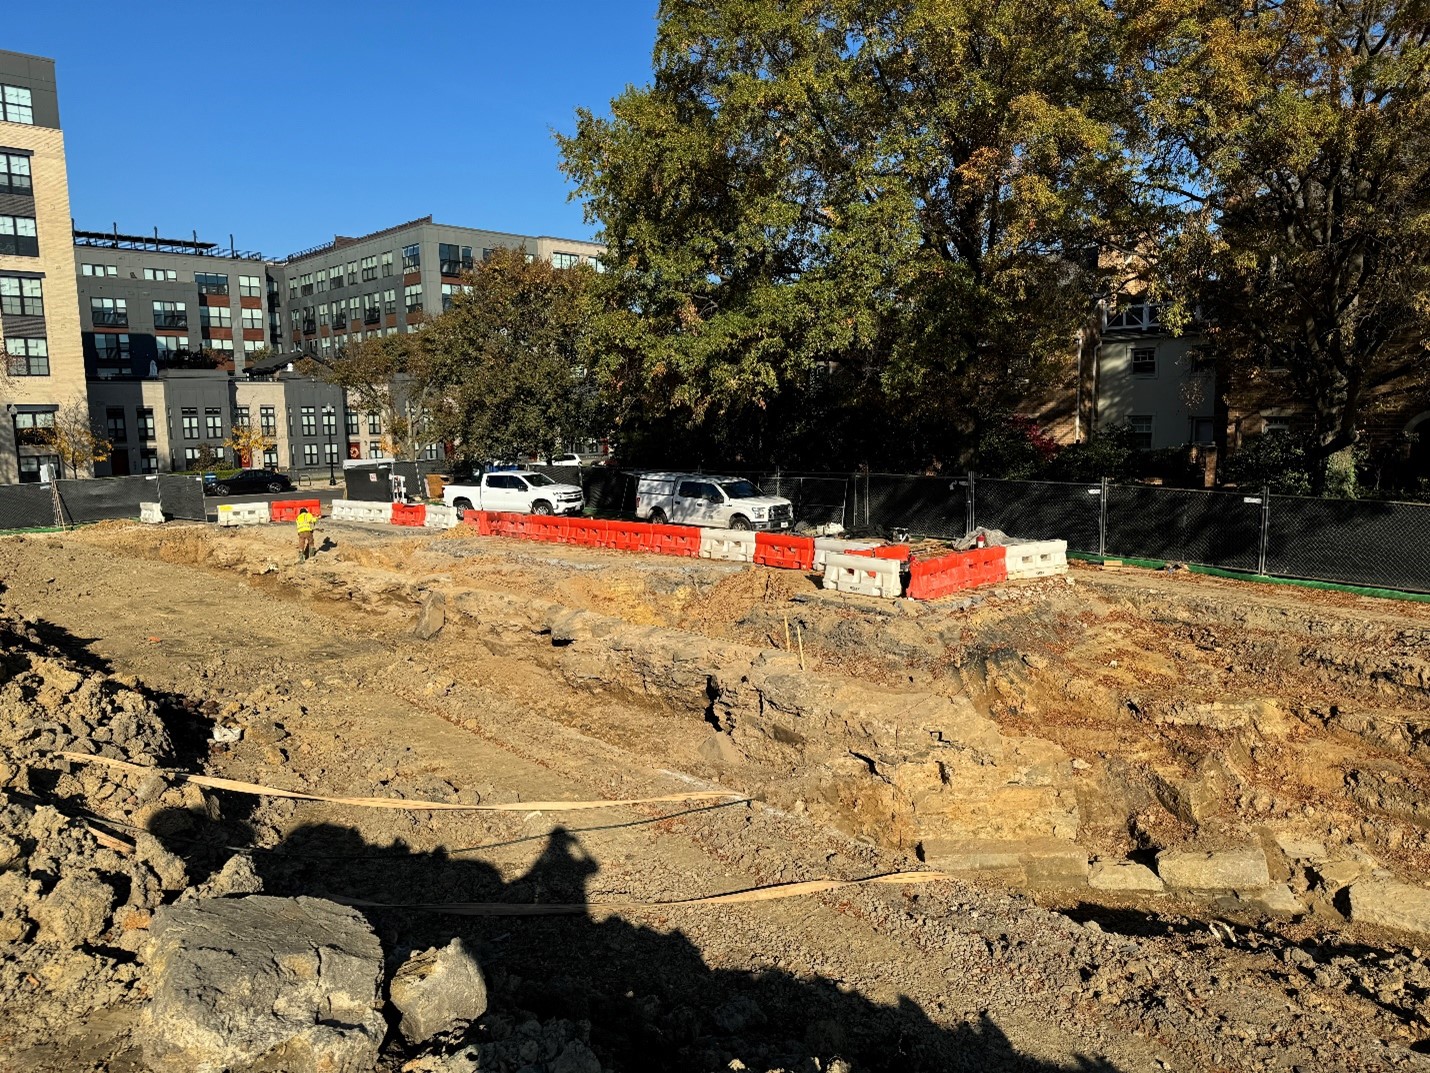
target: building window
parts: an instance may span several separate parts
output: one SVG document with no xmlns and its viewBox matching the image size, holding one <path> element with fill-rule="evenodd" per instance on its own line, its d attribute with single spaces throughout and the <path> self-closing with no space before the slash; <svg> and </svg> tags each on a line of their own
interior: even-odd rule
<svg viewBox="0 0 1430 1073">
<path fill-rule="evenodd" d="M 358 266 L 356 261 L 348 261 L 346 271 L 346 284 L 351 285 L 357 284 L 358 279 Z"/>
<path fill-rule="evenodd" d="M 1134 415 L 1129 418 L 1129 424 L 1132 435 L 1132 443 L 1135 448 L 1141 450 L 1150 450 L 1153 445 L 1153 417 L 1149 415 Z"/>
<path fill-rule="evenodd" d="M 551 260 L 553 267 L 560 269 L 565 269 L 574 267 L 581 262 L 581 255 L 567 252 L 553 252 Z"/>
<path fill-rule="evenodd" d="M 136 410 L 137 417 L 136 432 L 139 440 L 151 442 L 156 441 L 156 431 L 154 413 L 153 409 L 148 407 L 141 407 Z"/>
<path fill-rule="evenodd" d="M 349 436 L 357 436 L 359 433 L 359 416 L 355 411 L 347 410 L 345 416 L 345 423 L 346 431 Z"/>
<path fill-rule="evenodd" d="M 85 263 L 80 266 L 82 276 L 104 276 L 113 277 L 117 276 L 117 266 L 111 265 Z"/>
<path fill-rule="evenodd" d="M 50 369 L 47 345 L 47 340 L 43 338 L 31 338 L 11 337 L 4 341 L 5 350 L 9 372 L 13 376 L 50 376 Z"/>
<path fill-rule="evenodd" d="M 341 264 L 333 266 L 329 271 L 330 285 L 333 290 L 343 286 L 343 269 Z"/>
<path fill-rule="evenodd" d="M 274 406 L 260 406 L 260 427 L 262 434 L 270 436 L 275 435 L 277 430 L 276 423 L 276 411 Z"/>
<path fill-rule="evenodd" d="M 44 316 L 42 286 L 42 280 L 38 279 L 11 277 L 0 277 L 0 312 L 9 315 Z"/>
<path fill-rule="evenodd" d="M 264 340 L 257 340 L 247 339 L 243 341 L 243 351 L 245 355 L 252 356 L 257 354 L 266 348 L 267 344 Z"/>
<path fill-rule="evenodd" d="M 200 294 L 223 295 L 229 295 L 228 274 L 202 273 L 195 273 L 194 278 Z"/>
<path fill-rule="evenodd" d="M 336 413 L 333 408 L 329 407 L 324 407 L 322 415 L 324 435 L 331 436 L 336 435 Z"/>
<path fill-rule="evenodd" d="M 40 412 L 19 412 L 14 415 L 13 422 L 15 441 L 18 446 L 43 446 L 50 430 L 54 429 L 55 415 L 53 411 L 44 411 Z"/>
<path fill-rule="evenodd" d="M 186 303 L 167 301 L 154 301 L 152 305 L 155 329 L 187 330 L 188 326 Z"/>
<path fill-rule="evenodd" d="M 127 314 L 127 303 L 125 299 L 103 298 L 90 298 L 92 321 L 96 327 L 124 327 L 128 325 Z"/>
<path fill-rule="evenodd" d="M 396 293 L 395 289 L 388 289 L 383 292 L 383 310 L 386 315 L 395 315 L 396 311 Z"/>
<path fill-rule="evenodd" d="M 205 408 L 206 437 L 211 440 L 221 441 L 224 437 L 222 415 L 220 410 L 216 408 Z"/>
<path fill-rule="evenodd" d="M 1289 432 L 1290 428 L 1289 422 L 1285 419 L 1274 418 L 1264 419 L 1263 430 L 1263 434 L 1284 434 Z"/>
<path fill-rule="evenodd" d="M 231 309 L 227 306 L 206 306 L 200 306 L 200 313 L 201 325 L 205 328 L 232 328 L 232 316 Z"/>
<path fill-rule="evenodd" d="M 381 420 L 379 415 L 374 413 L 367 414 L 367 426 L 369 435 L 378 435 L 381 431 Z"/>
<path fill-rule="evenodd" d="M 32 91 L 28 88 L 0 84 L 0 119 L 12 123 L 33 125 Z"/>
<path fill-rule="evenodd" d="M 262 330 L 264 326 L 264 315 L 262 309 L 245 307 L 241 309 L 241 324 L 244 329 L 251 329 Z"/>
<path fill-rule="evenodd" d="M 402 248 L 403 263 L 403 274 L 420 271 L 420 244 L 413 244 Z"/>
<path fill-rule="evenodd" d="M 184 457 L 187 469 L 193 469 L 198 465 L 200 458 L 200 450 L 195 447 L 189 447 L 184 449 Z"/>
<path fill-rule="evenodd" d="M 262 282 L 260 278 L 256 276 L 240 275 L 239 279 L 240 291 L 240 295 L 246 297 L 260 297 L 262 293 Z"/>
<path fill-rule="evenodd" d="M 203 345 L 210 352 L 224 358 L 231 360 L 235 349 L 233 339 L 205 339 Z"/>
<path fill-rule="evenodd" d="M 298 298 L 298 287 L 297 276 L 288 281 L 289 293 L 290 300 Z"/>
<path fill-rule="evenodd" d="M 440 273 L 445 276 L 458 276 L 473 269 L 472 247 L 446 243 L 439 243 L 439 251 Z"/>
<path fill-rule="evenodd" d="M 1148 377 L 1155 376 L 1157 371 L 1156 349 L 1151 347 L 1143 348 L 1131 348 L 1131 371 L 1134 376 Z"/>
<path fill-rule="evenodd" d="M 190 346 L 188 336 L 156 336 L 156 347 L 158 360 L 166 362 L 189 356 Z"/>
<path fill-rule="evenodd" d="M 377 278 L 377 258 L 375 254 L 372 256 L 364 257 L 361 262 L 361 281 L 371 281 Z"/>
<path fill-rule="evenodd" d="M 316 416 L 316 411 L 314 406 L 304 406 L 300 408 L 302 435 L 310 437 L 317 435 Z"/>
<path fill-rule="evenodd" d="M 120 444 L 127 442 L 127 434 L 125 414 L 123 408 L 106 408 L 106 434 L 111 443 Z"/>
<path fill-rule="evenodd" d="M 172 282 L 177 281 L 177 271 L 172 269 L 167 269 L 145 268 L 143 271 L 143 278 L 147 281 L 159 281 Z"/>
<path fill-rule="evenodd" d="M 459 284 L 445 284 L 441 284 L 442 311 L 450 309 L 455 296 L 462 293 L 466 293 L 472 289 L 468 286 Z"/>
<path fill-rule="evenodd" d="M 388 251 L 381 254 L 381 276 L 386 277 L 393 275 L 393 263 L 394 259 L 392 251 Z"/>
<path fill-rule="evenodd" d="M 159 472 L 159 466 L 157 450 L 153 448 L 143 448 L 140 452 L 140 473 L 155 473 Z"/>
<path fill-rule="evenodd" d="M 314 280 L 314 275 L 311 273 L 306 273 L 300 276 L 300 295 L 307 296 L 313 294 L 315 289 Z"/>
<path fill-rule="evenodd" d="M 438 459 L 439 455 L 439 444 L 433 443 L 425 446 L 423 450 L 423 457 L 425 460 L 434 461 Z"/>
<path fill-rule="evenodd" d="M 95 333 L 92 337 L 96 352 L 97 362 L 97 374 L 102 379 L 107 379 L 129 371 L 130 361 L 130 338 L 128 334 L 118 333 Z"/>
<path fill-rule="evenodd" d="M 377 325 L 381 318 L 381 301 L 379 295 L 375 292 L 364 297 L 363 322 L 368 325 Z"/>
<path fill-rule="evenodd" d="M 368 455 L 369 459 L 382 459 L 384 455 L 380 441 L 370 441 L 368 447 Z"/>
<path fill-rule="evenodd" d="M 188 440 L 197 440 L 199 436 L 199 421 L 197 408 L 183 408 L 181 414 L 182 438 Z"/>
<path fill-rule="evenodd" d="M 1192 443 L 1197 444 L 1213 444 L 1215 440 L 1215 422 L 1213 418 L 1192 418 Z"/>
<path fill-rule="evenodd" d="M 303 460 L 304 464 L 310 466 L 317 465 L 318 461 L 318 448 L 317 444 L 307 443 L 303 445 Z"/>
<path fill-rule="evenodd" d="M 336 443 L 330 442 L 323 445 L 324 449 L 324 461 L 329 464 L 336 464 L 338 460 L 338 448 Z"/>
<path fill-rule="evenodd" d="M 19 458 L 19 483 L 40 483 L 42 475 L 41 471 L 42 467 L 48 466 L 51 474 L 58 475 L 60 465 L 58 456 L 51 455 L 41 456 L 23 456 Z"/>
<path fill-rule="evenodd" d="M 264 449 L 263 454 L 263 463 L 264 467 L 271 470 L 277 468 L 278 462 L 278 453 L 276 447 L 269 447 Z"/>
<path fill-rule="evenodd" d="M 315 292 L 325 292 L 328 286 L 326 269 L 318 269 L 315 275 Z"/>
<path fill-rule="evenodd" d="M 29 157 L 24 155 L 0 153 L 0 192 L 20 194 L 32 194 L 32 180 Z"/>
<path fill-rule="evenodd" d="M 38 243 L 35 218 L 26 216 L 0 215 L 0 254 L 24 256 L 39 256 Z"/>
<path fill-rule="evenodd" d="M 419 312 L 422 308 L 422 285 L 420 283 L 404 288 L 404 302 L 408 313 Z"/>
</svg>

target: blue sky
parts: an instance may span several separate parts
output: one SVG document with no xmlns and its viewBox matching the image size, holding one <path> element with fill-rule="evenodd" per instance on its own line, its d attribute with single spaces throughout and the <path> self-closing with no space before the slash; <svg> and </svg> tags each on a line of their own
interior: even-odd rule
<svg viewBox="0 0 1430 1073">
<path fill-rule="evenodd" d="M 431 213 L 440 222 L 581 239 L 592 234 L 560 171 L 551 129 L 571 132 L 579 105 L 601 113 L 626 85 L 648 82 L 658 0 L 530 0 L 526 3 L 292 0 L 288 3 L 200 4 L 155 0 L 132 4 L 60 2 L 8 5 L 0 27 L 0 48 L 56 59 L 73 213 L 80 229 L 125 231 L 217 241 L 279 257 L 341 234 L 357 235 Z"/>
</svg>

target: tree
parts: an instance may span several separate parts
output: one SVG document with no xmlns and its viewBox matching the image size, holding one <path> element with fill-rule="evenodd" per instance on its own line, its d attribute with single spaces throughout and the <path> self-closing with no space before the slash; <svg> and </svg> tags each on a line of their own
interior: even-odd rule
<svg viewBox="0 0 1430 1073">
<path fill-rule="evenodd" d="M 470 462 L 532 453 L 548 455 L 594 432 L 596 411 L 595 389 L 587 373 L 586 338 L 592 315 L 595 272 L 585 264 L 561 269 L 540 258 L 528 259 L 521 249 L 500 249 L 477 265 L 467 280 L 467 289 L 421 333 L 430 352 L 429 367 L 434 430 Z"/>
<path fill-rule="evenodd" d="M 60 459 L 62 477 L 66 465 L 73 477 L 78 478 L 82 469 L 92 473 L 93 464 L 107 460 L 112 445 L 97 429 L 86 399 L 80 396 L 62 405 L 54 415 L 54 425 L 42 431 L 41 442 L 52 449 Z"/>
<path fill-rule="evenodd" d="M 657 423 L 723 437 L 728 449 L 775 455 L 789 430 L 799 428 L 824 449 L 913 465 L 963 450 L 1041 374 L 1050 356 L 1063 354 L 1096 298 L 1111 285 L 1095 254 L 1099 243 L 1129 243 L 1131 162 L 1119 145 L 1127 99 L 1109 84 L 1118 22 L 1099 0 L 908 0 L 899 4 L 848 0 L 776 5 L 757 0 L 669 0 L 661 6 L 652 85 L 622 93 L 605 119 L 581 110 L 574 135 L 560 138 L 565 167 L 609 248 L 601 287 L 608 307 L 593 325 L 600 377 L 622 426 Z M 815 402 L 841 425 L 833 437 Z"/>
<path fill-rule="evenodd" d="M 1325 489 L 1333 455 L 1354 445 L 1369 397 L 1378 387 L 1430 383 L 1426 341 L 1430 336 L 1430 13 L 1424 4 L 1367 0 L 1285 0 L 1275 3 L 1234 0 L 1154 0 L 1129 5 L 1134 45 L 1128 70 L 1143 95 L 1146 180 L 1181 232 L 1157 263 L 1166 287 L 1189 308 L 1199 307 L 1225 382 L 1282 374 L 1314 418 L 1314 439 L 1305 452 L 1314 491 Z"/>
<path fill-rule="evenodd" d="M 244 424 L 234 424 L 224 446 L 233 451 L 238 465 L 242 467 L 252 467 L 255 459 L 262 459 L 264 452 L 276 446 L 275 438 L 250 425 Z"/>
<path fill-rule="evenodd" d="M 432 355 L 425 329 L 416 333 L 369 337 L 340 344 L 331 358 L 310 357 L 299 367 L 338 387 L 364 412 L 378 415 L 385 429 L 383 449 L 398 460 L 415 460 L 421 447 L 430 440 L 427 409 L 432 388 Z"/>
</svg>

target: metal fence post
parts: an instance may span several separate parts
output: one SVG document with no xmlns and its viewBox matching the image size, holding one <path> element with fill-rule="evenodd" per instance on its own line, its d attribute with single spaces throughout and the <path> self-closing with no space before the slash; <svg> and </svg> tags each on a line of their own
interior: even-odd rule
<svg viewBox="0 0 1430 1073">
<path fill-rule="evenodd" d="M 1257 573 L 1262 576 L 1266 576 L 1269 534 L 1270 508 L 1270 496 L 1269 485 L 1264 485 L 1261 494 L 1261 527 Z"/>
<path fill-rule="evenodd" d="M 1108 478 L 1103 477 L 1100 482 L 1099 499 L 1099 546 L 1098 553 L 1100 557 L 1105 557 L 1107 553 L 1107 542 L 1106 537 L 1107 529 L 1108 506 L 1110 482 Z"/>
<path fill-rule="evenodd" d="M 967 481 L 966 494 L 966 510 L 965 533 L 972 533 L 976 528 L 975 473 L 970 469 L 966 474 Z"/>
</svg>

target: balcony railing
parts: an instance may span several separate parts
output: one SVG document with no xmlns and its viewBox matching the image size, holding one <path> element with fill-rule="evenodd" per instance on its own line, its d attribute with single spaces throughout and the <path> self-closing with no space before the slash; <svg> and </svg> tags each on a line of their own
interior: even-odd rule
<svg viewBox="0 0 1430 1073">
<path fill-rule="evenodd" d="M 363 319 L 365 325 L 371 325 L 379 323 L 381 315 L 379 308 L 365 308 Z"/>
<path fill-rule="evenodd" d="M 316 320 L 304 320 L 302 324 L 302 330 L 304 334 L 315 334 L 317 330 Z"/>
<path fill-rule="evenodd" d="M 92 311 L 94 325 L 98 327 L 128 327 L 127 311 L 107 310 L 96 309 Z"/>
<path fill-rule="evenodd" d="M 333 320 L 333 326 L 335 330 L 342 330 L 346 328 L 347 324 L 347 319 L 346 314 L 335 314 Z"/>
<path fill-rule="evenodd" d="M 187 313 L 155 313 L 154 318 L 156 329 L 188 329 Z"/>
</svg>

